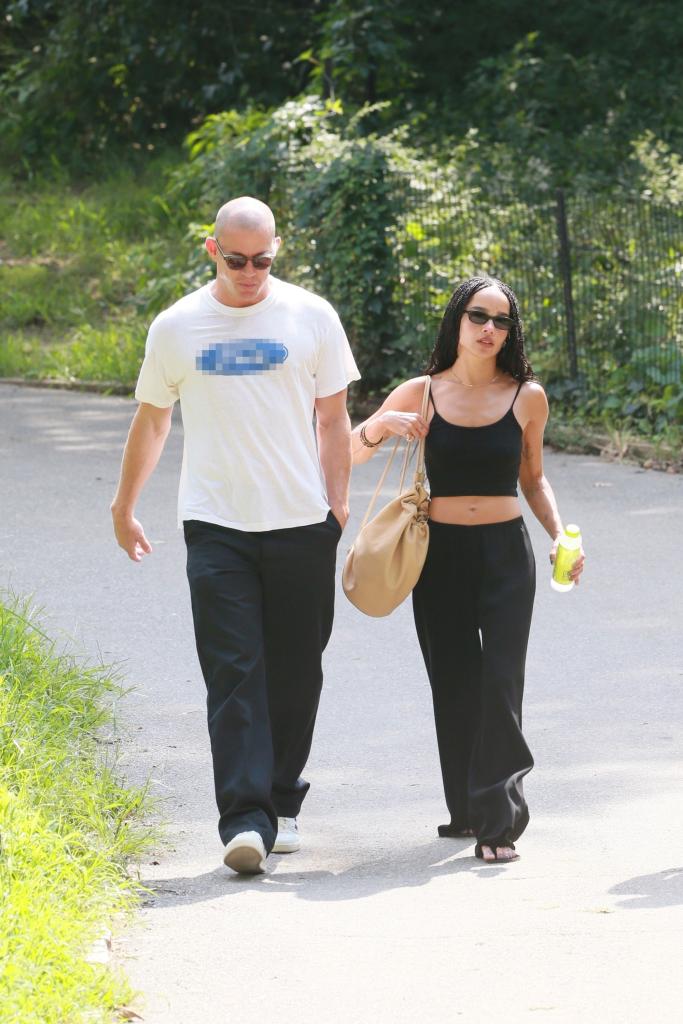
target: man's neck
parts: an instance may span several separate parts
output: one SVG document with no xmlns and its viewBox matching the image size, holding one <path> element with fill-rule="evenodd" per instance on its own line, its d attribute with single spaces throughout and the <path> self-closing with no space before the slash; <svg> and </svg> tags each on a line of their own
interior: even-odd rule
<svg viewBox="0 0 683 1024">
<path fill-rule="evenodd" d="M 270 295 L 272 288 L 272 281 L 269 275 L 266 282 L 265 288 L 252 298 L 248 296 L 242 298 L 238 295 L 231 294 L 229 290 L 225 288 L 219 278 L 214 279 L 210 286 L 210 291 L 213 297 L 220 303 L 230 308 L 247 308 L 258 304 Z"/>
</svg>

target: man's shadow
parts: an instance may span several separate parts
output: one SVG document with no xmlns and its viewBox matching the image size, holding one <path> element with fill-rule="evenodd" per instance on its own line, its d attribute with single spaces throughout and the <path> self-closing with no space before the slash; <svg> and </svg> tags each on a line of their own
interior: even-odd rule
<svg viewBox="0 0 683 1024">
<path fill-rule="evenodd" d="M 441 839 L 405 850 L 401 854 L 363 861 L 337 873 L 325 870 L 297 871 L 290 855 L 270 855 L 267 873 L 259 875 L 237 875 L 222 867 L 197 876 L 144 880 L 139 883 L 149 894 L 143 901 L 143 906 L 159 908 L 193 904 L 239 894 L 247 890 L 289 893 L 306 900 L 327 902 L 363 899 L 394 888 L 407 888 L 425 885 L 436 878 L 469 872 L 490 878 L 509 869 L 507 865 L 486 865 L 467 853 L 469 847 L 473 854 L 472 839 Z"/>
</svg>

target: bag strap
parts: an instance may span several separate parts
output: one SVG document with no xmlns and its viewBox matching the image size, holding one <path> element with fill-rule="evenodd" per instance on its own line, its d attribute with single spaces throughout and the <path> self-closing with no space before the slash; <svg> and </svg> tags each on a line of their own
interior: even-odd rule
<svg viewBox="0 0 683 1024">
<path fill-rule="evenodd" d="M 359 531 L 363 529 L 369 520 L 380 492 L 381 491 L 395 455 L 398 449 L 401 440 L 398 436 L 392 449 L 389 457 L 383 470 L 367 509 L 366 513 L 361 524 Z M 405 459 L 404 462 L 404 468 L 403 472 L 405 472 Z"/>
<path fill-rule="evenodd" d="M 423 484 L 425 479 L 425 463 L 424 459 L 425 437 L 421 437 L 418 446 L 418 451 L 415 474 L 415 484 Z M 431 384 L 431 376 L 426 374 L 422 401 L 421 414 L 422 418 L 426 420 L 429 401 Z"/>
<path fill-rule="evenodd" d="M 425 476 L 424 465 L 424 455 L 425 439 L 423 436 L 418 443 L 417 448 L 417 456 L 414 479 L 414 486 L 424 483 Z M 406 444 L 406 450 L 400 478 L 398 494 L 402 493 L 404 488 L 406 472 L 414 451 L 413 442 L 412 440 Z M 426 420 L 430 394 L 431 378 L 428 374 L 425 378 L 421 409 L 421 417 Z"/>
<path fill-rule="evenodd" d="M 396 453 L 402 439 L 398 436 L 371 499 L 360 527 L 361 531 L 369 520 L 378 497 L 382 489 Z M 417 460 L 414 481 L 416 486 L 423 483 L 425 478 L 424 465 L 424 448 L 425 438 L 422 437 L 417 446 Z M 414 450 L 413 441 L 406 443 L 398 490 L 399 495 L 403 491 L 408 467 Z M 425 379 L 425 383 L 422 401 L 421 416 L 426 419 L 429 398 L 431 378 L 428 374 Z"/>
</svg>

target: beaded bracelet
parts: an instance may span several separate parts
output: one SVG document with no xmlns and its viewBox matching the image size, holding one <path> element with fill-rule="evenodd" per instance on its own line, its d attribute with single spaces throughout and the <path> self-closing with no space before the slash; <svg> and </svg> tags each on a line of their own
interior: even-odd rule
<svg viewBox="0 0 683 1024">
<path fill-rule="evenodd" d="M 360 438 L 363 445 L 369 448 L 373 448 L 379 446 L 383 440 L 382 436 L 378 442 L 373 442 L 369 441 L 366 435 L 365 430 L 365 426 L 362 426 L 359 433 Z"/>
</svg>

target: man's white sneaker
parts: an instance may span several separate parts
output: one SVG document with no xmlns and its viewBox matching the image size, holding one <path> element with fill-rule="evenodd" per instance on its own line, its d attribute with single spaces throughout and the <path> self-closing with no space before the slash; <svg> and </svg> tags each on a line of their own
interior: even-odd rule
<svg viewBox="0 0 683 1024">
<path fill-rule="evenodd" d="M 272 853 L 289 853 L 296 852 L 300 849 L 301 843 L 301 839 L 298 830 L 297 822 L 296 818 L 278 817 L 278 831 Z"/>
<path fill-rule="evenodd" d="M 262 838 L 256 831 L 248 831 L 237 834 L 225 847 L 223 862 L 235 872 L 245 874 L 256 874 L 265 872 L 266 849 Z"/>
</svg>

